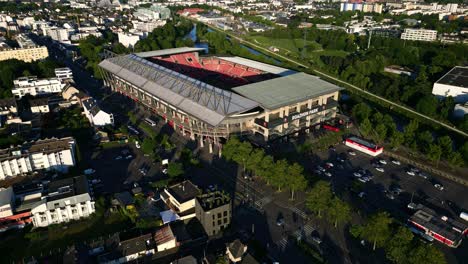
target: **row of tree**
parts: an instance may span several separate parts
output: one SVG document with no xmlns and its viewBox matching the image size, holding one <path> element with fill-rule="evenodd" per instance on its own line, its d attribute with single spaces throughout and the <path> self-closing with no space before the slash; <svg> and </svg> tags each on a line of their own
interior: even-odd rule
<svg viewBox="0 0 468 264">
<path fill-rule="evenodd" d="M 231 137 L 224 146 L 222 154 L 226 160 L 235 162 L 241 166 L 245 173 L 247 170 L 253 173 L 254 176 L 258 176 L 267 182 L 267 184 L 276 187 L 279 192 L 287 188 L 291 191 L 291 199 L 294 199 L 295 192 L 305 190 L 308 184 L 304 174 L 304 170 L 302 166 L 297 163 L 289 164 L 287 160 L 283 159 L 275 161 L 273 157 L 265 154 L 264 150 L 255 148 L 247 141 L 241 141 L 236 137 Z"/>
<path fill-rule="evenodd" d="M 325 215 L 328 220 L 333 223 L 336 228 L 340 223 L 346 223 L 350 221 L 351 217 L 351 207 L 345 202 L 333 194 L 329 183 L 324 181 L 318 181 L 310 191 L 308 192 L 306 202 L 306 207 L 310 210 L 318 215 L 319 218 Z"/>
<path fill-rule="evenodd" d="M 355 120 L 359 125 L 360 130 L 363 136 L 370 138 L 381 144 L 386 143 L 393 148 L 397 148 L 402 145 L 406 146 L 414 151 L 418 151 L 426 155 L 432 161 L 438 163 L 442 157 L 454 166 L 463 166 L 464 162 L 468 162 L 468 142 L 465 142 L 456 149 L 454 149 L 454 142 L 448 135 L 437 136 L 430 130 L 424 128 L 415 120 L 411 120 L 401 131 L 397 129 L 397 125 L 393 117 L 388 114 L 383 114 L 375 109 L 371 109 L 366 103 L 357 103 L 352 110 L 352 114 Z"/>
<path fill-rule="evenodd" d="M 435 247 L 434 246 L 422 243 L 419 239 L 415 239 L 413 233 L 406 227 L 396 224 L 394 219 L 390 217 L 388 213 L 384 212 L 381 212 L 369 217 L 367 221 L 362 225 L 356 225 L 351 227 L 350 230 L 351 235 L 357 238 L 363 239 L 371 243 L 374 251 L 377 248 L 383 248 L 388 259 L 397 264 L 419 264 L 423 263 L 428 264 L 442 264 L 447 262 L 442 252 Z"/>
</svg>

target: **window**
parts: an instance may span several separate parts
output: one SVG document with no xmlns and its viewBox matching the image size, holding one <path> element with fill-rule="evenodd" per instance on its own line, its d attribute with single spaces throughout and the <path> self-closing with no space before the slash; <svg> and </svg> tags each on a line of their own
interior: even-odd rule
<svg viewBox="0 0 468 264">
<path fill-rule="evenodd" d="M 227 211 L 224 211 L 223 214 L 224 217 L 228 216 L 227 215 Z"/>
<path fill-rule="evenodd" d="M 222 221 L 221 223 L 221 219 L 220 218 L 217 222 L 218 225 L 221 225 Z"/>
<path fill-rule="evenodd" d="M 213 220 L 212 225 L 213 226 L 215 226 L 215 222 Z"/>
<path fill-rule="evenodd" d="M 224 221 L 223 221 L 225 225 L 228 221 L 227 218 L 224 218 Z"/>
<path fill-rule="evenodd" d="M 221 213 L 218 213 L 217 216 L 219 218 L 221 218 Z"/>
<path fill-rule="evenodd" d="M 212 219 L 214 220 L 215 219 L 215 215 L 212 215 Z"/>
</svg>

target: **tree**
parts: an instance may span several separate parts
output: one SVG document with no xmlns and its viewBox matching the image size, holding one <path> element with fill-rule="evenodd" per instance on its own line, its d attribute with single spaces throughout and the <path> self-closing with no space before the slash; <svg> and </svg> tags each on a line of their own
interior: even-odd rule
<svg viewBox="0 0 468 264">
<path fill-rule="evenodd" d="M 330 188 L 330 183 L 323 181 L 318 181 L 311 190 L 307 193 L 306 204 L 307 208 L 313 212 L 318 214 L 318 217 L 321 217 L 321 212 L 329 208 L 330 203 L 333 195 Z"/>
<path fill-rule="evenodd" d="M 354 226 L 351 231 L 352 235 L 359 237 L 373 243 L 373 250 L 375 250 L 377 246 L 382 247 L 389 238 L 391 234 L 390 225 L 393 221 L 387 212 L 381 212 L 371 216 L 368 220 L 366 224 L 362 226 Z"/>
<path fill-rule="evenodd" d="M 424 131 L 418 134 L 418 138 L 417 139 L 420 151 L 421 149 L 422 151 L 422 152 L 426 153 L 429 151 L 429 147 L 433 142 L 433 136 L 431 132 L 427 130 Z"/>
<path fill-rule="evenodd" d="M 404 141 L 404 134 L 398 131 L 394 131 L 391 135 L 390 140 L 390 144 L 392 148 L 398 148 Z"/>
<path fill-rule="evenodd" d="M 357 121 L 359 123 L 361 123 L 364 119 L 368 119 L 370 117 L 372 110 L 367 104 L 363 103 L 359 103 L 354 106 L 352 110 L 352 113 L 354 117 Z"/>
<path fill-rule="evenodd" d="M 269 186 L 273 178 L 274 173 L 275 173 L 274 169 L 275 165 L 273 158 L 270 156 L 265 156 L 263 159 L 261 165 L 260 163 L 260 168 L 258 172 L 258 175 L 264 179 L 266 182 Z"/>
<path fill-rule="evenodd" d="M 265 153 L 263 149 L 254 149 L 250 155 L 246 162 L 246 168 L 251 171 L 256 175 L 257 173 L 261 168 L 262 160 L 264 159 Z"/>
<path fill-rule="evenodd" d="M 430 160 L 436 162 L 436 167 L 438 166 L 440 159 L 442 155 L 442 150 L 440 146 L 435 144 L 431 144 L 428 151 L 427 156 Z"/>
<path fill-rule="evenodd" d="M 142 145 L 141 146 L 142 151 L 146 154 L 152 155 L 154 152 L 154 151 L 156 144 L 156 140 L 148 137 L 146 137 L 143 141 Z"/>
<path fill-rule="evenodd" d="M 348 222 L 351 218 L 351 209 L 349 205 L 338 198 L 334 197 L 331 202 L 327 213 L 327 217 L 328 217 L 330 222 L 333 222 L 335 227 L 340 223 L 344 223 Z"/>
<path fill-rule="evenodd" d="M 360 130 L 363 135 L 363 136 L 368 137 L 371 133 L 373 129 L 372 125 L 368 118 L 365 118 L 360 125 Z"/>
<path fill-rule="evenodd" d="M 284 186 L 288 185 L 287 169 L 288 171 L 288 162 L 284 159 L 276 161 L 276 162 L 274 166 L 274 173 L 272 176 L 272 184 L 278 188 L 276 189 L 280 192 Z"/>
<path fill-rule="evenodd" d="M 448 157 L 447 159 L 450 165 L 455 166 L 456 168 L 456 166 L 460 167 L 464 165 L 464 161 L 462 155 L 461 156 L 460 152 L 452 152 Z"/>
<path fill-rule="evenodd" d="M 386 252 L 387 258 L 397 264 L 406 263 L 408 255 L 411 249 L 411 243 L 414 237 L 411 231 L 407 228 L 403 226 L 399 226 L 395 233 L 392 237 L 388 242 L 386 246 Z"/>
<path fill-rule="evenodd" d="M 241 143 L 240 143 L 236 149 L 232 158 L 233 160 L 242 166 L 244 174 L 245 174 L 246 163 L 249 156 L 252 151 L 252 146 L 249 142 L 245 141 Z"/>
<path fill-rule="evenodd" d="M 410 146 L 414 141 L 415 143 L 415 134 L 419 126 L 419 125 L 418 121 L 414 120 L 411 120 L 407 126 L 405 126 L 404 131 L 404 139 L 406 144 Z"/>
<path fill-rule="evenodd" d="M 435 247 L 431 245 L 428 245 L 420 243 L 415 248 L 411 250 L 411 255 L 410 253 L 407 257 L 408 259 L 408 263 L 413 264 L 422 264 L 420 263 L 429 264 L 442 264 L 447 263 L 447 262 L 442 252 Z"/>
<path fill-rule="evenodd" d="M 443 155 L 446 157 L 452 154 L 453 150 L 453 144 L 452 139 L 448 136 L 447 135 L 438 138 L 437 143 L 440 147 Z"/>
<path fill-rule="evenodd" d="M 303 167 L 297 163 L 294 163 L 288 167 L 287 174 L 287 175 L 289 179 L 289 185 L 291 192 L 291 200 L 294 200 L 294 195 L 296 191 L 300 191 L 304 190 L 307 186 L 307 181 L 304 176 L 303 173 Z"/>
<path fill-rule="evenodd" d="M 383 143 L 387 136 L 387 128 L 384 123 L 379 123 L 375 128 L 376 141 L 379 143 Z"/>
<path fill-rule="evenodd" d="M 236 137 L 230 137 L 228 141 L 226 143 L 223 148 L 222 155 L 227 161 L 231 161 L 235 155 L 237 149 L 241 143 L 239 139 Z"/>
<path fill-rule="evenodd" d="M 169 176 L 169 177 L 174 178 L 178 177 L 183 174 L 184 174 L 184 169 L 182 164 L 180 163 L 174 162 L 170 162 L 168 166 L 167 172 Z"/>
</svg>

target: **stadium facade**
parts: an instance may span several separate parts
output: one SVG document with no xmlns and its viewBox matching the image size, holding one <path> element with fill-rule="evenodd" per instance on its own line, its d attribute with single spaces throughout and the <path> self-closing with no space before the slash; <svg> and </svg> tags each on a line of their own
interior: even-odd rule
<svg viewBox="0 0 468 264">
<path fill-rule="evenodd" d="M 99 64 L 105 84 L 114 91 L 122 94 L 147 107 L 160 116 L 177 131 L 192 138 L 216 144 L 234 134 L 244 135 L 249 134 L 260 136 L 266 141 L 272 140 L 303 131 L 307 132 L 336 117 L 338 94 L 342 89 L 315 76 L 239 57 L 225 56 L 199 56 L 202 48 L 179 48 L 145 52 L 107 58 Z"/>
</svg>

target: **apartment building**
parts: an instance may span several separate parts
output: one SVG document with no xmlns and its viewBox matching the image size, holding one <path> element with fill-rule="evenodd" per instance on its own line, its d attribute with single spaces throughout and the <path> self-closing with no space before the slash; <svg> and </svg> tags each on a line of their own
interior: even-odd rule
<svg viewBox="0 0 468 264">
<path fill-rule="evenodd" d="M 52 224 L 56 224 L 78 219 L 88 217 L 95 212 L 94 202 L 89 193 L 87 178 L 82 175 L 76 177 L 50 182 L 46 191 L 41 198 L 41 202 L 31 210 L 32 218 L 32 222 L 35 227 L 44 227 Z"/>
<path fill-rule="evenodd" d="M 40 170 L 53 170 L 65 172 L 71 167 L 75 165 L 74 151 L 75 141 L 72 137 L 66 137 L 60 139 L 54 138 L 22 143 L 21 146 L 0 149 L 0 180 L 3 180 L 9 177 L 14 177 Z"/>
<path fill-rule="evenodd" d="M 437 32 L 436 30 L 416 29 L 407 28 L 401 35 L 401 39 L 407 40 L 422 41 L 433 41 L 437 40 Z"/>
<path fill-rule="evenodd" d="M 16 100 L 13 98 L 8 98 L 4 99 L 0 99 L 0 127 L 4 127 L 2 126 L 6 124 L 17 123 L 21 123 L 22 121 L 20 117 L 18 116 L 18 112 Z"/>
<path fill-rule="evenodd" d="M 59 80 L 64 81 L 69 80 L 73 80 L 73 73 L 71 69 L 67 67 L 63 67 L 65 68 L 56 68 L 55 71 L 55 75 Z"/>
<path fill-rule="evenodd" d="M 56 78 L 42 79 L 38 79 L 34 76 L 29 77 L 22 77 L 14 80 L 14 87 L 12 90 L 13 95 L 18 98 L 20 98 L 27 94 L 29 94 L 33 96 L 45 94 L 58 93 L 62 92 L 62 91 L 65 86 L 60 79 Z"/>
<path fill-rule="evenodd" d="M 189 219 L 195 217 L 195 199 L 201 192 L 199 188 L 189 181 L 185 181 L 178 184 L 171 186 L 167 188 L 160 194 L 161 198 L 170 209 L 173 213 L 177 214 L 178 218 L 176 219 L 184 220 Z"/>
<path fill-rule="evenodd" d="M 232 211 L 231 201 L 230 197 L 226 194 L 220 191 L 217 191 L 201 195 L 195 198 L 195 210 L 196 216 L 204 228 L 206 232 L 209 236 L 215 235 L 224 229 L 230 224 Z"/>
<path fill-rule="evenodd" d="M 10 49 L 0 50 L 0 61 L 8 60 L 11 59 L 15 59 L 20 60 L 26 62 L 30 62 L 47 58 L 49 56 L 47 48 L 44 46 L 39 46 L 41 47 L 36 47 L 21 49 L 23 48 L 15 49 Z"/>
</svg>

